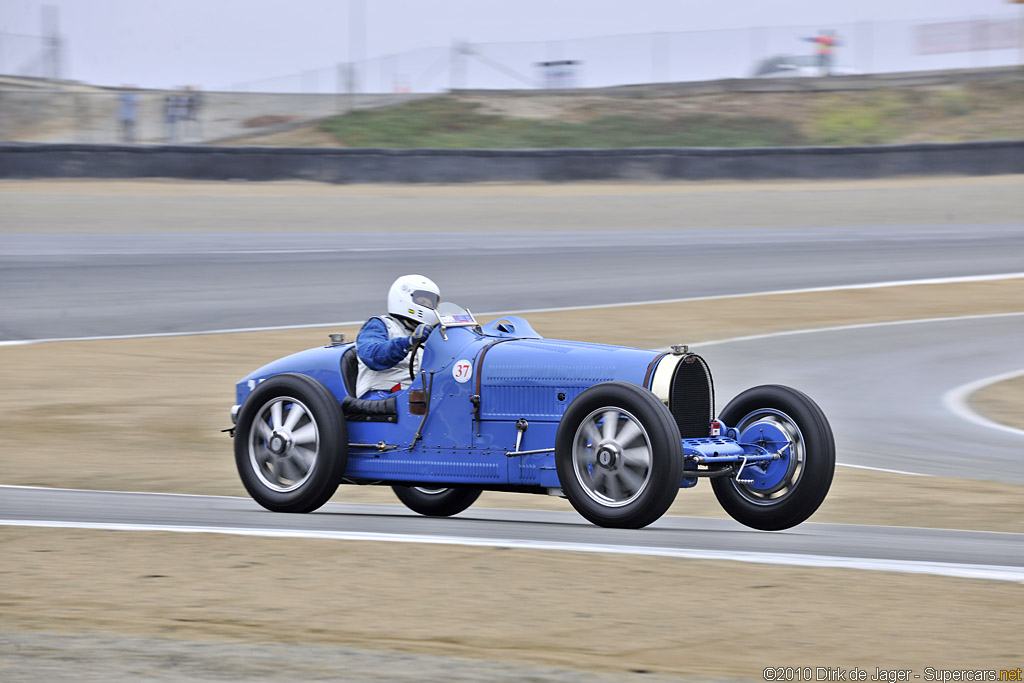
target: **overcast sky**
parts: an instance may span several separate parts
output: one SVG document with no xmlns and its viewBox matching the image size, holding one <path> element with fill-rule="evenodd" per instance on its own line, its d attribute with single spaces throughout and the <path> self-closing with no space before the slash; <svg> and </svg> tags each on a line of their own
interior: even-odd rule
<svg viewBox="0 0 1024 683">
<path fill-rule="evenodd" d="M 632 33 L 692 31 L 757 26 L 828 26 L 870 21 L 1019 16 L 1021 6 L 999 0 L 735 0 L 726 3 L 701 0 L 387 0 L 121 0 L 0 0 L 0 70 L 17 70 L 27 58 L 28 41 L 3 34 L 42 34 L 41 8 L 46 5 L 58 7 L 60 33 L 66 40 L 65 77 L 105 85 L 132 83 L 147 87 L 166 87 L 189 83 L 211 88 L 325 67 L 350 59 L 350 9 L 352 1 L 363 16 L 364 38 L 355 44 L 356 57 L 371 57 L 426 47 L 450 45 L 456 39 L 478 42 L 515 41 L 549 41 Z"/>
</svg>

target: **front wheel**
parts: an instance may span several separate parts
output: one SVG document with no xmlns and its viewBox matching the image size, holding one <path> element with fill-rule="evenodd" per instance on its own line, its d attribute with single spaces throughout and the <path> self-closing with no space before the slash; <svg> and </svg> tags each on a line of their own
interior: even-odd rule
<svg viewBox="0 0 1024 683">
<path fill-rule="evenodd" d="M 326 503 L 336 490 L 347 463 L 348 441 L 346 423 L 337 399 L 322 383 L 302 374 L 281 374 L 261 382 L 244 402 L 238 416 L 234 445 L 236 465 L 245 488 L 259 505 L 273 511 L 300 513 L 313 511 Z"/>
<path fill-rule="evenodd" d="M 393 491 L 403 504 L 413 511 L 426 516 L 445 517 L 457 514 L 470 507 L 481 495 L 481 490 L 472 488 L 439 488 L 392 486 Z"/>
<path fill-rule="evenodd" d="M 742 524 L 761 530 L 781 530 L 797 525 L 812 515 L 823 501 L 830 487 L 835 467 L 835 448 L 833 434 L 825 415 L 814 401 L 800 391 L 782 385 L 765 385 L 746 390 L 732 400 L 720 414 L 721 421 L 735 430 L 737 442 L 759 445 L 771 452 L 779 452 L 784 457 L 763 465 L 748 465 L 740 475 L 741 482 L 733 476 L 711 479 L 714 493 L 725 511 Z"/>
<path fill-rule="evenodd" d="M 556 467 L 562 490 L 575 509 L 592 523 L 605 527 L 642 528 L 660 518 L 672 504 L 679 489 L 683 474 L 683 452 L 678 428 L 667 407 L 651 392 L 636 385 L 622 382 L 609 382 L 596 385 L 581 393 L 566 410 L 557 430 L 555 446 Z"/>
</svg>

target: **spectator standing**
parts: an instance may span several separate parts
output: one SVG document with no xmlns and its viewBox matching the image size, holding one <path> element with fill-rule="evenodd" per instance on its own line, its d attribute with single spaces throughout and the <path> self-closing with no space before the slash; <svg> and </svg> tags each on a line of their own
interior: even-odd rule
<svg viewBox="0 0 1024 683">
<path fill-rule="evenodd" d="M 187 87 L 185 90 L 184 101 L 184 117 L 186 130 L 183 131 L 183 135 L 193 141 L 201 141 L 202 137 L 202 128 L 200 115 L 200 111 L 202 104 L 202 95 L 198 89 L 193 87 Z"/>
<path fill-rule="evenodd" d="M 137 95 L 133 91 L 125 89 L 119 97 L 119 109 L 118 114 L 121 136 L 121 142 L 131 144 L 135 142 L 135 135 L 137 116 Z"/>
<path fill-rule="evenodd" d="M 185 89 L 178 93 L 176 103 L 177 110 L 176 119 L 179 124 L 179 139 L 183 142 L 187 142 L 187 127 L 188 95 Z"/>
<path fill-rule="evenodd" d="M 834 32 L 830 30 L 821 30 L 818 36 L 804 38 L 804 40 L 814 43 L 814 47 L 820 72 L 822 76 L 828 76 L 832 74 L 832 69 L 835 50 L 841 44 Z"/>
<path fill-rule="evenodd" d="M 172 143 L 176 141 L 177 133 L 177 123 L 179 115 L 179 95 L 175 92 L 169 92 L 164 99 L 164 143 Z"/>
</svg>

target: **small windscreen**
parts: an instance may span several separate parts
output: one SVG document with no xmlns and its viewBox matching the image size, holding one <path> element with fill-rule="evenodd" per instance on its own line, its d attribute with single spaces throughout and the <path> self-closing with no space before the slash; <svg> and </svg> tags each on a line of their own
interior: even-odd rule
<svg viewBox="0 0 1024 683">
<path fill-rule="evenodd" d="M 477 323 L 470 312 L 466 309 L 458 305 L 451 302 L 443 302 L 438 306 L 436 311 L 440 324 L 446 327 L 475 326 Z"/>
</svg>

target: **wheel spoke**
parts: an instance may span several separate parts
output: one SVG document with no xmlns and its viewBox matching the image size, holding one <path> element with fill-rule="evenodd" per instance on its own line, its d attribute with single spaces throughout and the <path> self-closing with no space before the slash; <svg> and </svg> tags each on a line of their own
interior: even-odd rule
<svg viewBox="0 0 1024 683">
<path fill-rule="evenodd" d="M 592 468 L 596 463 L 595 458 L 596 448 L 589 448 L 591 449 L 577 451 L 574 457 L 577 463 L 584 468 Z"/>
<path fill-rule="evenodd" d="M 287 479 L 295 482 L 302 478 L 303 473 L 291 457 L 286 457 L 279 460 L 277 473 L 279 479 Z"/>
<path fill-rule="evenodd" d="M 262 444 L 257 444 L 255 447 L 255 458 L 258 465 L 266 467 L 273 459 L 272 453 Z"/>
<path fill-rule="evenodd" d="M 314 410 L 298 398 L 280 393 L 266 400 L 256 412 L 248 430 L 248 447 L 250 467 L 262 484 L 271 491 L 286 493 L 300 489 L 313 474 L 320 449 L 320 436 Z M 276 442 L 278 453 L 270 450 L 270 442 Z"/>
<path fill-rule="evenodd" d="M 293 443 L 297 445 L 308 444 L 316 442 L 317 435 L 316 426 L 311 422 L 292 432 Z"/>
<path fill-rule="evenodd" d="M 608 441 L 614 439 L 617 431 L 617 424 L 619 416 L 618 412 L 613 410 L 608 410 L 603 413 L 602 417 L 603 421 L 602 428 L 602 441 Z"/>
<path fill-rule="evenodd" d="M 614 501 L 619 501 L 622 497 L 622 488 L 618 476 L 614 475 L 606 477 L 607 484 L 605 488 L 606 494 Z"/>
<path fill-rule="evenodd" d="M 289 432 L 295 429 L 295 427 L 300 419 L 305 413 L 304 409 L 297 403 L 292 403 L 287 416 L 284 426 L 284 430 Z"/>
<path fill-rule="evenodd" d="M 603 508 L 621 508 L 631 505 L 643 495 L 651 479 L 654 459 L 651 442 L 643 421 L 624 408 L 612 403 L 600 405 L 579 422 L 572 446 L 572 464 L 576 481 L 587 497 Z"/>
<path fill-rule="evenodd" d="M 622 467 L 617 472 L 617 478 L 620 482 L 624 483 L 627 489 L 630 494 L 635 493 L 643 483 L 644 479 L 642 475 L 627 467 Z"/>
<path fill-rule="evenodd" d="M 268 458 L 263 464 L 264 468 L 263 473 L 264 476 L 278 481 L 280 480 L 280 465 L 276 459 Z"/>
<path fill-rule="evenodd" d="M 646 445 L 632 448 L 624 449 L 622 455 L 626 466 L 643 471 L 649 467 L 650 455 Z"/>
<path fill-rule="evenodd" d="M 627 419 L 626 423 L 616 436 L 616 439 L 620 447 L 625 448 L 639 437 L 642 437 L 642 431 L 639 425 L 631 419 Z"/>
<path fill-rule="evenodd" d="M 292 451 L 292 455 L 295 461 L 302 463 L 303 474 L 311 468 L 316 458 L 316 452 L 299 446 L 295 446 Z"/>
<path fill-rule="evenodd" d="M 269 441 L 272 436 L 272 430 L 270 426 L 261 418 L 257 418 L 257 428 L 261 437 L 265 441 Z"/>
</svg>

